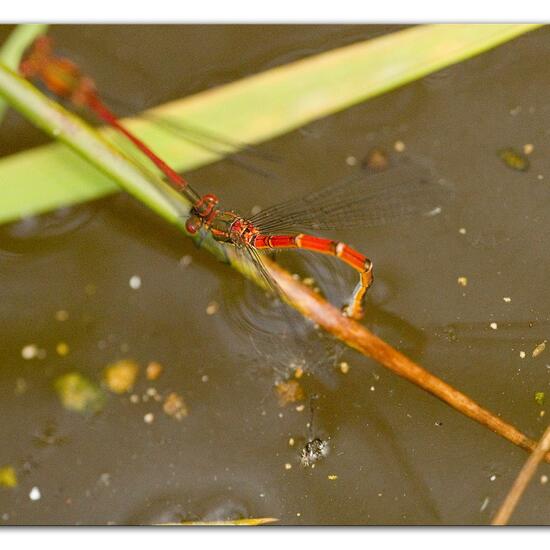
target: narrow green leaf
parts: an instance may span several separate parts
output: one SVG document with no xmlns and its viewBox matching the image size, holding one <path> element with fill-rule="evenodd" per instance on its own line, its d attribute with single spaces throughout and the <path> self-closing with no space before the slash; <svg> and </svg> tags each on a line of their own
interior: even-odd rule
<svg viewBox="0 0 550 550">
<path fill-rule="evenodd" d="M 428 74 L 478 54 L 536 28 L 539 25 L 513 24 L 489 25 L 454 25 L 419 26 L 317 55 L 154 109 L 152 114 L 183 122 L 251 144 L 276 136 L 422 77 Z M 16 219 L 26 214 L 43 212 L 53 208 L 104 196 L 117 190 L 115 182 L 100 174 L 58 143 L 0 159 L 0 223 Z M 129 120 L 128 125 L 166 160 L 180 170 L 188 170 L 216 160 L 219 156 L 198 148 L 162 131 L 148 119 Z M 6 92 L 0 84 L 0 94 Z"/>
<path fill-rule="evenodd" d="M 44 24 L 26 24 L 17 26 L 2 46 L 0 50 L 0 63 L 4 64 L 8 67 L 15 70 L 17 69 L 25 51 L 37 37 L 47 32 L 48 25 Z M 3 119 L 7 106 L 4 101 L 0 100 L 0 123 Z"/>
</svg>

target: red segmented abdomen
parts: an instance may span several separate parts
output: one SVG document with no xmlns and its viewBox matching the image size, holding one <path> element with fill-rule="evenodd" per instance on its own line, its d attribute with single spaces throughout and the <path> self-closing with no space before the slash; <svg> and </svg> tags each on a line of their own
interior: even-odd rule
<svg viewBox="0 0 550 550">
<path fill-rule="evenodd" d="M 290 236 L 268 235 L 257 234 L 254 239 L 252 243 L 254 247 L 258 249 L 275 248 L 294 248 L 298 247 L 295 236 Z"/>
<path fill-rule="evenodd" d="M 349 246 L 341 242 L 336 245 L 336 256 L 340 258 L 345 262 L 359 271 L 364 270 L 369 268 L 371 264 L 370 260 L 365 256 Z"/>
</svg>

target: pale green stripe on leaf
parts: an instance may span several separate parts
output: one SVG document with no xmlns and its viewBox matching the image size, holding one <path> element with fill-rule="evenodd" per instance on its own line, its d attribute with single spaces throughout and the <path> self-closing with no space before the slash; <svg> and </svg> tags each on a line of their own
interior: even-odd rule
<svg viewBox="0 0 550 550">
<path fill-rule="evenodd" d="M 180 120 L 241 142 L 256 143 L 272 138 L 377 95 L 393 89 L 440 69 L 476 55 L 533 29 L 539 25 L 513 24 L 487 25 L 452 25 L 419 26 L 317 55 L 243 79 L 239 81 L 156 108 L 152 113 L 175 120 Z M 117 190 L 116 184 L 108 178 L 91 168 L 60 144 L 52 144 L 0 160 L 0 222 L 12 221 L 25 214 L 43 212 L 53 208 L 104 196 Z M 220 156 L 199 148 L 161 130 L 148 120 L 134 119 L 128 124 L 169 163 L 179 170 L 188 170 L 216 160 Z"/>
</svg>

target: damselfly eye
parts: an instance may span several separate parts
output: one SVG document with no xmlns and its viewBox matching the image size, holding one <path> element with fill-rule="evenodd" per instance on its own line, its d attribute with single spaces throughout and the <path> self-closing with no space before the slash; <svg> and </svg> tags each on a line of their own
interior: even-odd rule
<svg viewBox="0 0 550 550">
<path fill-rule="evenodd" d="M 193 235 L 197 233 L 200 229 L 202 225 L 202 220 L 198 216 L 192 215 L 187 219 L 185 227 L 187 232 Z"/>
</svg>

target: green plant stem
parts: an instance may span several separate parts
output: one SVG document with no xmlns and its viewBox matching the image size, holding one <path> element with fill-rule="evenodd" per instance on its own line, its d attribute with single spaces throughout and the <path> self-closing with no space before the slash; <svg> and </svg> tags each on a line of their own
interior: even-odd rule
<svg viewBox="0 0 550 550">
<path fill-rule="evenodd" d="M 26 24 L 24 25 L 18 25 L 5 42 L 0 50 L 0 62 L 12 69 L 16 70 L 20 62 L 25 51 L 37 37 L 47 32 L 48 24 Z M 5 101 L 0 100 L 0 123 L 3 119 L 8 105 Z"/>
</svg>

